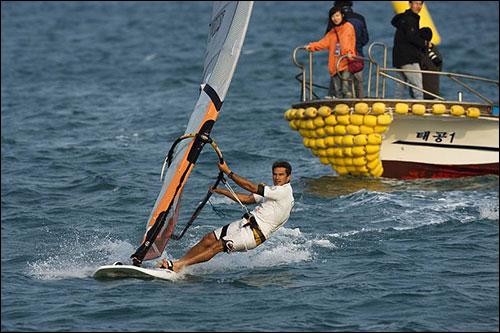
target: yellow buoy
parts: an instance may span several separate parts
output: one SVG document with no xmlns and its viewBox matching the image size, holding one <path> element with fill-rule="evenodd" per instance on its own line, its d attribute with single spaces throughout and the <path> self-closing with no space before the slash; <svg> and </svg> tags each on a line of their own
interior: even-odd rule
<svg viewBox="0 0 500 333">
<path fill-rule="evenodd" d="M 333 126 L 337 124 L 337 120 L 335 115 L 331 115 L 325 118 L 325 124 L 331 126 Z"/>
<path fill-rule="evenodd" d="M 311 130 L 303 129 L 299 130 L 299 132 L 303 137 L 305 137 L 313 138 L 317 137 L 315 130 Z"/>
<path fill-rule="evenodd" d="M 369 154 L 378 153 L 380 150 L 380 146 L 378 145 L 366 145 L 366 150 L 368 155 Z"/>
<path fill-rule="evenodd" d="M 333 128 L 335 129 L 335 134 L 338 135 L 345 135 L 346 133 L 346 127 L 343 125 L 337 125 Z"/>
<path fill-rule="evenodd" d="M 315 129 L 315 127 L 314 123 L 312 119 L 309 119 L 305 121 L 305 125 L 306 129 L 313 130 Z"/>
<path fill-rule="evenodd" d="M 382 114 L 378 116 L 377 117 L 377 124 L 382 126 L 386 126 L 392 123 L 392 118 L 390 114 Z"/>
<path fill-rule="evenodd" d="M 340 176 L 347 175 L 349 173 L 346 167 L 344 166 L 338 166 L 335 170 Z"/>
<path fill-rule="evenodd" d="M 325 137 L 326 135 L 326 133 L 324 127 L 320 127 L 315 130 L 317 137 Z"/>
<path fill-rule="evenodd" d="M 352 157 L 345 157 L 344 160 L 345 166 L 351 166 L 353 165 L 353 161 Z"/>
<path fill-rule="evenodd" d="M 354 112 L 361 115 L 367 114 L 369 111 L 369 107 L 367 103 L 361 102 L 360 103 L 356 103 L 354 108 Z"/>
<path fill-rule="evenodd" d="M 343 153 L 345 158 L 352 158 L 354 156 L 352 152 L 352 147 L 344 147 L 343 149 Z M 349 165 L 351 164 L 347 164 L 345 165 Z"/>
<path fill-rule="evenodd" d="M 316 149 L 316 139 L 312 138 L 310 138 L 309 141 L 309 148 L 313 149 L 312 150 Z"/>
<path fill-rule="evenodd" d="M 338 117 L 337 115 L 337 120 L 338 124 L 345 125 L 349 125 L 350 123 L 350 116 L 348 115 L 339 115 Z"/>
<path fill-rule="evenodd" d="M 395 106 L 395 112 L 399 114 L 407 114 L 408 112 L 409 107 L 408 104 L 404 103 L 397 103 Z"/>
<path fill-rule="evenodd" d="M 306 137 L 304 138 L 303 139 L 303 145 L 308 148 L 310 147 L 309 140 L 310 142 L 310 139 Z"/>
<path fill-rule="evenodd" d="M 293 118 L 291 118 L 291 113 L 292 109 L 288 109 L 284 114 L 284 118 L 288 121 L 289 121 Z"/>
<path fill-rule="evenodd" d="M 330 163 L 328 157 L 320 157 L 320 162 L 325 165 L 331 164 Z"/>
<path fill-rule="evenodd" d="M 326 134 L 327 135 L 334 135 L 335 132 L 334 127 L 335 126 L 328 126 L 328 125 L 324 127 Z"/>
<path fill-rule="evenodd" d="M 348 134 L 354 135 L 358 135 L 360 133 L 360 129 L 359 126 L 350 124 L 351 125 L 347 125 L 346 129 Z"/>
<path fill-rule="evenodd" d="M 385 104 L 380 102 L 377 102 L 372 105 L 372 113 L 376 115 L 383 114 L 385 111 Z"/>
<path fill-rule="evenodd" d="M 381 164 L 375 169 L 370 171 L 370 174 L 374 176 L 374 177 L 378 177 L 382 176 L 383 172 L 383 166 Z"/>
<path fill-rule="evenodd" d="M 299 129 L 304 130 L 306 129 L 305 122 L 303 120 L 299 119 L 296 119 L 292 120 Z"/>
<path fill-rule="evenodd" d="M 343 148 L 337 147 L 335 147 L 334 150 L 334 156 L 339 157 L 339 158 L 344 157 Z"/>
<path fill-rule="evenodd" d="M 337 135 L 335 136 L 334 137 L 334 141 L 336 146 L 342 146 L 343 144 L 343 136 Z"/>
<path fill-rule="evenodd" d="M 354 136 L 352 135 L 347 135 L 343 136 L 343 145 L 346 146 L 353 146 L 354 144 Z"/>
<path fill-rule="evenodd" d="M 352 174 L 353 173 L 356 171 L 356 167 L 353 165 L 347 165 L 346 168 L 348 171 L 348 172 Z"/>
<path fill-rule="evenodd" d="M 326 148 L 325 139 L 323 138 L 320 138 L 316 139 L 316 146 L 319 148 L 325 149 Z"/>
<path fill-rule="evenodd" d="M 466 115 L 471 118 L 476 118 L 480 117 L 480 109 L 475 107 L 469 107 L 467 110 Z"/>
<path fill-rule="evenodd" d="M 335 107 L 335 113 L 338 115 L 345 115 L 349 113 L 350 109 L 348 105 L 346 104 L 337 104 Z"/>
<path fill-rule="evenodd" d="M 379 158 L 379 153 L 377 152 L 378 153 L 368 154 L 366 156 L 367 161 L 371 161 L 376 160 Z"/>
<path fill-rule="evenodd" d="M 367 137 L 368 144 L 373 145 L 377 145 L 381 144 L 382 140 L 382 138 L 381 134 L 377 133 L 372 133 L 374 134 L 369 134 Z"/>
<path fill-rule="evenodd" d="M 454 116 L 461 116 L 465 114 L 465 110 L 463 106 L 459 105 L 453 105 L 452 107 L 451 105 L 450 113 Z"/>
<path fill-rule="evenodd" d="M 374 131 L 373 127 L 368 126 L 364 125 L 361 125 L 360 128 L 360 133 L 363 134 L 369 134 L 374 133 Z"/>
<path fill-rule="evenodd" d="M 358 146 L 363 146 L 369 143 L 367 134 L 359 134 L 354 137 L 354 144 Z"/>
<path fill-rule="evenodd" d="M 359 156 L 361 157 L 355 157 L 353 160 L 353 165 L 356 166 L 364 166 L 366 163 L 367 162 L 365 157 L 363 156 Z"/>
<path fill-rule="evenodd" d="M 364 125 L 366 126 L 373 127 L 377 125 L 377 117 L 373 115 L 366 115 L 364 118 Z M 364 134 L 366 134 L 365 132 Z"/>
<path fill-rule="evenodd" d="M 352 149 L 352 154 L 357 157 L 362 156 L 364 156 L 366 154 L 366 150 L 364 146 L 354 146 Z"/>
<path fill-rule="evenodd" d="M 332 111 L 329 106 L 321 106 L 318 110 L 318 114 L 323 117 L 327 117 L 331 115 Z"/>
<path fill-rule="evenodd" d="M 305 113 L 306 117 L 311 119 L 316 118 L 316 117 L 318 113 L 316 108 L 312 107 L 308 107 L 305 111 Z"/>
<path fill-rule="evenodd" d="M 359 114 L 351 114 L 350 117 L 350 123 L 358 126 L 363 125 L 364 116 Z"/>
<path fill-rule="evenodd" d="M 376 169 L 380 164 L 381 166 L 381 164 L 380 160 L 376 159 L 374 160 L 370 161 L 369 160 L 366 164 L 367 167 L 371 170 Z"/>
<path fill-rule="evenodd" d="M 416 104 L 412 105 L 412 113 L 418 115 L 424 115 L 426 111 L 425 105 L 419 104 Z"/>
<path fill-rule="evenodd" d="M 332 147 L 336 145 L 335 144 L 334 137 L 333 136 L 329 136 L 325 138 L 325 143 L 328 147 Z"/>
<path fill-rule="evenodd" d="M 445 113 L 446 113 L 446 106 L 443 104 L 434 104 L 432 107 L 432 113 L 437 115 L 441 115 Z"/>
<path fill-rule="evenodd" d="M 316 128 L 324 127 L 325 125 L 325 121 L 324 121 L 323 117 L 319 116 L 317 116 L 313 121 Z"/>
<path fill-rule="evenodd" d="M 298 128 L 296 124 L 295 120 L 293 120 L 289 122 L 290 129 L 291 128 L 294 130 L 298 130 Z"/>
<path fill-rule="evenodd" d="M 364 175 L 367 175 L 365 174 L 369 173 L 369 171 L 367 167 L 363 165 L 364 166 L 357 166 L 356 169 L 358 172 Z"/>
<path fill-rule="evenodd" d="M 388 127 L 389 126 L 384 126 L 378 125 L 374 127 L 374 132 L 377 133 L 383 133 L 387 131 Z"/>
<path fill-rule="evenodd" d="M 305 110 L 304 108 L 300 108 L 296 110 L 295 117 L 297 119 L 304 119 L 305 117 Z"/>
<path fill-rule="evenodd" d="M 327 148 L 326 152 L 328 157 L 331 158 L 333 158 L 335 156 L 334 153 L 334 148 L 330 147 L 331 148 Z"/>
</svg>

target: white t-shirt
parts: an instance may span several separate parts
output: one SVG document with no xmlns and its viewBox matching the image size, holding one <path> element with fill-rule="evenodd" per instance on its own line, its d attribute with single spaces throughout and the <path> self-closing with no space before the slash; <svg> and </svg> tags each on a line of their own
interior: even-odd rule
<svg viewBox="0 0 500 333">
<path fill-rule="evenodd" d="M 258 224 L 266 239 L 275 231 L 285 223 L 287 222 L 294 204 L 293 192 L 290 183 L 280 186 L 264 186 L 264 196 L 253 194 L 254 197 L 257 203 L 261 203 L 250 213 L 255 217 Z"/>
</svg>

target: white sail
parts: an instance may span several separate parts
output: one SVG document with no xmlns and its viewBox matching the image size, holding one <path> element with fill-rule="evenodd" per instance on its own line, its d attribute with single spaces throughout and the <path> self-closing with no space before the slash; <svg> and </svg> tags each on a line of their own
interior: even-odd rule
<svg viewBox="0 0 500 333">
<path fill-rule="evenodd" d="M 214 3 L 209 29 L 208 40 L 200 95 L 186 128 L 185 134 L 197 133 L 205 136 L 209 135 L 220 111 L 236 67 L 249 22 L 254 1 L 236 1 L 222 2 L 218 1 Z M 175 149 L 160 192 L 148 220 L 146 232 L 140 246 L 132 256 L 134 263 L 139 264 L 144 260 L 154 259 L 162 254 L 174 230 L 179 212 L 179 204 L 183 188 L 205 143 L 197 136 L 192 140 L 185 140 L 180 142 Z"/>
</svg>

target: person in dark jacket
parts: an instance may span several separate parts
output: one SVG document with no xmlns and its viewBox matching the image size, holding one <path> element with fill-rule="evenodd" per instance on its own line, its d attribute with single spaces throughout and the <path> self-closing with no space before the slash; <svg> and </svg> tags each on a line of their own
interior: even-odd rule
<svg viewBox="0 0 500 333">
<path fill-rule="evenodd" d="M 424 1 L 409 1 L 411 7 L 403 13 L 398 14 L 392 19 L 391 23 L 396 29 L 394 40 L 393 53 L 393 66 L 400 69 L 417 70 L 421 70 L 420 65 L 420 60 L 422 52 L 428 46 L 432 46 L 432 44 L 426 42 L 419 34 L 419 24 L 420 16 L 418 15 L 422 8 Z M 405 72 L 401 72 L 404 81 L 421 89 L 423 88 L 421 73 Z M 423 99 L 423 93 L 419 90 L 410 88 L 410 97 L 417 99 Z M 396 84 L 396 98 L 401 98 L 403 86 L 400 84 Z"/>
<path fill-rule="evenodd" d="M 419 33 L 422 38 L 428 42 L 431 47 L 426 48 L 422 54 L 420 64 L 421 70 L 436 71 L 442 71 L 442 57 L 437 47 L 430 43 L 433 35 L 432 30 L 427 27 L 419 29 Z M 440 95 L 440 77 L 441 76 L 427 73 L 422 73 L 423 89 L 427 91 L 436 95 Z M 424 92 L 424 99 L 434 99 L 434 97 Z"/>
<path fill-rule="evenodd" d="M 355 30 L 356 40 L 356 52 L 358 57 L 364 57 L 363 48 L 369 41 L 369 36 L 365 19 L 361 14 L 354 12 L 352 8 L 353 4 L 353 1 L 334 1 L 334 7 L 340 7 L 345 19 L 353 25 Z M 360 98 L 364 98 L 363 83 L 363 70 L 353 74 L 354 79 L 355 91 L 356 97 Z M 329 20 L 325 33 L 326 34 L 333 28 L 333 24 L 331 20 Z"/>
</svg>

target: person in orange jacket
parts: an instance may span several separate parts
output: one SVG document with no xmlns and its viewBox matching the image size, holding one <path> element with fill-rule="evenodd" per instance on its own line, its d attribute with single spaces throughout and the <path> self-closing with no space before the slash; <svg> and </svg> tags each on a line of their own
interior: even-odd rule
<svg viewBox="0 0 500 333">
<path fill-rule="evenodd" d="M 352 93 L 349 87 L 349 81 L 351 74 L 348 70 L 348 59 L 351 60 L 356 54 L 356 43 L 355 30 L 352 24 L 346 21 L 340 7 L 334 5 L 329 12 L 329 17 L 333 24 L 333 28 L 319 41 L 310 43 L 306 46 L 306 50 L 312 52 L 329 49 L 329 57 L 328 66 L 331 79 L 328 95 L 332 97 L 341 98 L 352 98 Z M 343 59 L 339 64 L 337 73 L 336 65 L 338 60 L 341 55 L 347 55 L 347 59 Z"/>
</svg>

